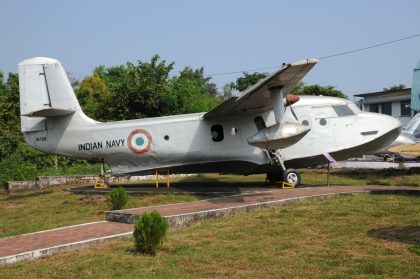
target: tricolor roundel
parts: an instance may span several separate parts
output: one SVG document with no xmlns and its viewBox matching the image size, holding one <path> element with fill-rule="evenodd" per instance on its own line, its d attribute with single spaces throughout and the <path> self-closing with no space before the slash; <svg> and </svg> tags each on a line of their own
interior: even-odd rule
<svg viewBox="0 0 420 279">
<path fill-rule="evenodd" d="M 128 146 L 130 150 L 139 155 L 145 153 L 149 151 L 151 147 L 152 139 L 151 135 L 145 130 L 143 129 L 137 129 L 133 131 L 129 134 L 128 141 Z"/>
</svg>

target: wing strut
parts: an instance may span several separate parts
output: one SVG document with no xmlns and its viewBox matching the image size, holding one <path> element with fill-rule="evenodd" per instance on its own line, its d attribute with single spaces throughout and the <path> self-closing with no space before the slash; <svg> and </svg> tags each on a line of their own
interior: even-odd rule
<svg viewBox="0 0 420 279">
<path fill-rule="evenodd" d="M 282 86 L 276 86 L 278 87 L 273 87 L 269 88 L 270 93 L 272 101 L 273 109 L 276 121 L 276 125 L 280 123 L 284 115 L 284 106 L 283 97 Z"/>
</svg>

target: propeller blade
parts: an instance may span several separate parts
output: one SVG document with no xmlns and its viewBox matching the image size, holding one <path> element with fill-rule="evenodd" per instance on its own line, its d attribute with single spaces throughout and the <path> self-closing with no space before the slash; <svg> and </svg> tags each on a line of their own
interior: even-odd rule
<svg viewBox="0 0 420 279">
<path fill-rule="evenodd" d="M 295 95 L 291 94 L 288 94 L 285 99 L 286 99 L 286 105 L 285 110 L 288 107 L 290 107 L 290 111 L 291 109 L 292 114 L 296 120 L 297 121 L 299 121 L 296 114 L 295 113 L 291 105 L 299 100 L 299 97 Z M 293 102 L 290 101 L 290 99 L 293 99 Z"/>
<path fill-rule="evenodd" d="M 288 107 L 290 107 L 292 114 L 296 120 L 297 121 L 299 121 L 298 118 L 295 113 L 291 105 Z"/>
</svg>

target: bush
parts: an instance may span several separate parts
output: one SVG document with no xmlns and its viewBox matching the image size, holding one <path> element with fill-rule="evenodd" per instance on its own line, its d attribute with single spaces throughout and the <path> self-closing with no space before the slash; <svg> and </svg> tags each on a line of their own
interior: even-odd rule
<svg viewBox="0 0 420 279">
<path fill-rule="evenodd" d="M 111 194 L 110 192 L 107 196 L 108 203 L 109 201 L 111 205 L 111 210 L 117 210 L 121 209 L 126 205 L 128 198 L 128 196 L 126 192 L 123 187 L 120 186 L 117 188 L 112 189 Z"/>
<path fill-rule="evenodd" d="M 168 224 L 164 218 L 160 214 L 160 213 L 155 210 L 150 213 L 146 212 L 140 215 L 135 224 L 133 233 L 134 239 L 135 249 L 139 252 L 151 255 L 155 255 L 157 250 L 162 244 L 166 236 L 168 228 Z"/>
</svg>

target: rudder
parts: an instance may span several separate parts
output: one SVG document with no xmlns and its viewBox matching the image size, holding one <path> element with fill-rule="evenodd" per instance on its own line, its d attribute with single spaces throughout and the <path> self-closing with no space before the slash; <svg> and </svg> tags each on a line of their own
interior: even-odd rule
<svg viewBox="0 0 420 279">
<path fill-rule="evenodd" d="M 36 57 L 22 61 L 19 65 L 20 108 L 21 116 L 21 132 L 33 132 L 46 130 L 46 118 L 64 117 L 73 115 L 72 119 L 79 123 L 92 123 L 96 122 L 84 115 L 84 114 L 76 97 L 64 69 L 59 61 L 51 58 L 40 57 Z"/>
</svg>

